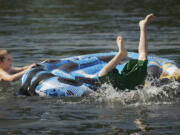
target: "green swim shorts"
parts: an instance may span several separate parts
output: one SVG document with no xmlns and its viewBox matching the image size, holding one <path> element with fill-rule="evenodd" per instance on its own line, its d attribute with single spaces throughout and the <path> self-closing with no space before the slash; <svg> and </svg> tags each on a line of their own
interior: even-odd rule
<svg viewBox="0 0 180 135">
<path fill-rule="evenodd" d="M 148 61 L 146 60 L 139 60 L 131 59 L 133 60 L 129 60 L 129 61 L 125 66 L 121 72 L 121 75 L 116 68 L 112 70 L 107 74 L 105 76 L 99 77 L 98 76 L 98 80 L 100 84 L 109 83 L 115 88 L 117 88 L 121 90 L 128 89 L 135 89 L 136 86 L 140 85 L 144 85 L 145 77 L 146 79 L 147 69 L 147 65 Z"/>
</svg>

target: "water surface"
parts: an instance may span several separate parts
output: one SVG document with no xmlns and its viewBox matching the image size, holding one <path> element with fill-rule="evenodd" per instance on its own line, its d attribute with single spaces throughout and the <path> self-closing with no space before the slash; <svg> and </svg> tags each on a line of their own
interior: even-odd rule
<svg viewBox="0 0 180 135">
<path fill-rule="evenodd" d="M 47 0 L 28 0 L 24 1 L 20 0 L 0 0 L 0 48 L 9 49 L 13 57 L 14 66 L 23 66 L 33 63 L 37 63 L 45 59 L 59 59 L 79 55 L 102 52 L 117 51 L 116 42 L 116 37 L 121 33 L 124 37 L 126 48 L 130 51 L 137 52 L 137 48 L 139 39 L 139 30 L 138 23 L 145 15 L 153 12 L 157 16 L 148 28 L 148 34 L 149 54 L 171 59 L 180 64 L 180 36 L 180 2 L 177 0 L 161 0 L 157 1 L 153 0 L 123 0 L 119 1 L 115 0 Z M 99 94 L 95 93 L 87 97 L 50 98 L 48 97 L 16 97 L 12 94 L 17 91 L 20 85 L 20 82 L 13 83 L 11 87 L 5 89 L 1 89 L 0 98 L 0 134 L 13 134 L 24 135 L 28 134 L 37 135 L 46 135 L 50 134 L 54 135 L 65 134 L 119 134 L 144 134 L 155 135 L 160 134 L 167 135 L 171 134 L 176 135 L 180 134 L 180 104 L 179 100 L 180 90 L 179 84 L 175 82 L 166 87 L 158 88 L 152 88 L 128 92 L 116 92 L 111 86 L 107 86 L 105 91 L 101 90 Z"/>
</svg>

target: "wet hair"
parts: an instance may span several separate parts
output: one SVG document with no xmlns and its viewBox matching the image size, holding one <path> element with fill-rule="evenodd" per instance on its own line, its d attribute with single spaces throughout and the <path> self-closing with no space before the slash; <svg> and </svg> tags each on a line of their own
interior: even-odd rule
<svg viewBox="0 0 180 135">
<path fill-rule="evenodd" d="M 6 50 L 2 49 L 0 49 L 0 62 L 3 62 L 4 59 L 7 54 L 8 54 L 10 53 Z"/>
</svg>

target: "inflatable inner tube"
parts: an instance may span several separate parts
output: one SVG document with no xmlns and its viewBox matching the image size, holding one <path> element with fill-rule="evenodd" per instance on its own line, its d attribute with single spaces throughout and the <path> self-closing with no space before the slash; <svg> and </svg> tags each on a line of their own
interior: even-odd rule
<svg viewBox="0 0 180 135">
<path fill-rule="evenodd" d="M 22 84 L 20 89 L 19 94 L 30 96 L 38 95 L 41 96 L 81 96 L 91 91 L 96 91 L 100 86 L 97 80 L 97 75 L 102 68 L 116 55 L 116 52 L 111 52 L 107 53 L 101 53 L 84 55 L 66 58 L 59 60 L 51 60 L 46 62 L 35 68 L 29 70 L 23 75 L 22 80 Z M 166 72 L 172 74 L 169 69 L 179 69 L 178 65 L 173 61 L 168 59 L 151 56 L 148 56 L 147 80 L 152 81 L 152 80 L 160 78 L 162 72 Z M 128 56 L 121 61 L 116 67 L 120 73 L 127 62 L 131 59 L 138 59 L 138 54 L 136 53 L 128 52 Z"/>
</svg>

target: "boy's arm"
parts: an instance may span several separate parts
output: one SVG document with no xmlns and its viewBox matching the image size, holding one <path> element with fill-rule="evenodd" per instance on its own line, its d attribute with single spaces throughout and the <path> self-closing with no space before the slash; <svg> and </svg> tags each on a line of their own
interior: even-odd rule
<svg viewBox="0 0 180 135">
<path fill-rule="evenodd" d="M 24 70 L 26 68 L 22 67 L 12 67 L 10 72 L 13 74 Z"/>
<path fill-rule="evenodd" d="M 26 71 L 35 66 L 35 64 L 31 64 L 33 65 L 27 66 L 27 68 L 26 68 L 22 71 L 19 72 L 11 75 L 6 72 L 2 71 L 1 70 L 0 77 L 0 81 L 4 81 L 3 80 L 8 82 L 12 82 L 18 80 Z"/>
<path fill-rule="evenodd" d="M 10 72 L 13 74 L 20 72 L 24 70 L 30 69 L 28 68 L 31 67 L 36 66 L 36 64 L 32 64 L 27 66 L 21 67 L 12 67 Z"/>
<path fill-rule="evenodd" d="M 18 80 L 26 71 L 25 69 L 24 71 L 22 71 L 18 73 L 11 75 L 5 72 L 1 73 L 0 81 L 4 81 L 11 82 Z"/>
</svg>

